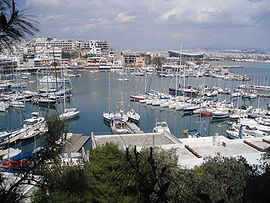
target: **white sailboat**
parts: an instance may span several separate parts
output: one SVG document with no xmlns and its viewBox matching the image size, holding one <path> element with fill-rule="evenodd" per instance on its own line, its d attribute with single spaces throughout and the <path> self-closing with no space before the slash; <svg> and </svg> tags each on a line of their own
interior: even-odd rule
<svg viewBox="0 0 270 203">
<path fill-rule="evenodd" d="M 0 104 L 0 112 L 5 112 L 6 111 L 6 107 L 5 102 L 1 101 Z"/>
<path fill-rule="evenodd" d="M 59 115 L 59 118 L 62 120 L 68 120 L 76 117 L 79 116 L 80 111 L 75 108 L 67 108 L 69 109 L 65 109 L 63 113 Z"/>
<path fill-rule="evenodd" d="M 64 109 L 63 113 L 59 115 L 59 118 L 62 120 L 68 120 L 76 117 L 79 116 L 80 111 L 75 108 L 66 108 L 66 98 L 65 91 L 66 93 L 65 88 L 65 81 L 64 84 Z"/>
<path fill-rule="evenodd" d="M 109 102 L 108 104 L 109 110 L 108 112 L 104 112 L 103 115 L 104 122 L 105 121 L 110 122 L 111 120 L 115 115 L 112 111 L 111 113 L 111 106 L 110 99 L 111 101 L 110 95 L 111 97 L 110 86 L 110 71 L 109 73 L 109 89 L 108 87 L 109 95 L 109 99 L 108 97 Z"/>
</svg>

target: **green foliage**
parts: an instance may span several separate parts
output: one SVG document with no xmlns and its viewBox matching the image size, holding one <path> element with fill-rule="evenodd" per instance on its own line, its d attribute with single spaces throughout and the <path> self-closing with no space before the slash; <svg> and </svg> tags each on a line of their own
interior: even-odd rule
<svg viewBox="0 0 270 203">
<path fill-rule="evenodd" d="M 251 202 L 255 202 L 266 203 L 270 202 L 270 198 L 268 194 L 270 190 L 270 148 L 268 148 L 265 154 L 263 154 L 261 159 L 261 163 L 259 166 L 255 166 L 253 169 L 253 173 L 248 176 L 247 181 L 247 199 Z"/>
<path fill-rule="evenodd" d="M 48 130 L 47 131 L 45 134 L 46 141 L 47 145 L 45 146 L 50 147 L 55 146 L 60 144 L 65 140 L 65 136 L 67 132 L 67 124 L 63 121 L 60 119 L 58 115 L 53 115 L 51 116 L 46 118 L 46 126 Z M 60 140 L 62 142 L 57 142 Z"/>
<path fill-rule="evenodd" d="M 54 168 L 59 168 L 59 164 L 58 159 L 59 154 L 62 150 L 64 139 L 65 139 L 63 135 L 66 133 L 66 124 L 62 121 L 56 116 L 46 117 L 46 123 L 48 130 L 44 135 L 45 137 L 46 143 L 43 149 L 40 150 L 34 154 L 27 160 L 31 162 L 29 166 L 19 171 L 20 175 L 12 182 L 8 181 L 0 175 L 0 202 L 20 202 L 20 200 L 24 198 L 20 192 L 19 192 L 22 186 L 23 185 L 31 183 L 41 188 L 45 188 L 49 186 L 56 185 L 53 181 L 56 180 L 60 181 L 59 174 L 59 170 L 51 170 Z M 43 181 L 36 181 L 33 175 L 40 175 L 43 177 Z M 49 160 L 51 164 L 48 164 Z"/>
<path fill-rule="evenodd" d="M 62 58 L 71 58 L 71 53 L 69 52 L 62 52 Z"/>
<path fill-rule="evenodd" d="M 51 168 L 50 173 L 43 174 L 44 179 L 47 183 L 46 187 L 44 187 L 36 191 L 33 196 L 32 201 L 33 202 L 85 202 L 87 198 L 86 196 L 89 190 L 84 173 L 83 169 L 76 167 L 69 166 L 65 167 Z"/>
<path fill-rule="evenodd" d="M 243 159 L 238 160 L 234 158 L 230 158 L 218 156 L 211 158 L 207 158 L 205 162 L 200 166 L 196 167 L 188 172 L 190 177 L 184 180 L 186 189 L 188 192 L 186 198 L 190 199 L 191 198 L 195 200 L 201 200 L 215 202 L 241 202 L 244 198 L 244 193 L 246 186 L 246 170 L 245 163 Z"/>
<path fill-rule="evenodd" d="M 156 66 L 161 67 L 165 60 L 165 57 L 160 56 L 156 56 L 152 58 L 152 64 Z"/>
<path fill-rule="evenodd" d="M 90 162 L 85 165 L 85 172 L 88 179 L 91 193 L 90 196 L 91 201 L 96 202 L 132 202 L 133 198 L 125 194 L 125 192 L 121 190 L 121 186 L 124 184 L 126 177 L 127 172 L 126 168 L 125 155 L 123 151 L 119 150 L 117 146 L 107 143 L 103 148 L 97 148 L 90 153 Z"/>
<path fill-rule="evenodd" d="M 244 202 L 260 200 L 259 202 L 266 202 L 262 195 L 261 190 L 265 195 L 269 187 L 269 169 L 260 174 L 249 166 L 243 158 L 229 158 L 218 156 L 211 158 L 207 158 L 203 164 L 192 169 L 183 169 L 177 165 L 177 158 L 175 150 L 165 151 L 159 148 L 146 148 L 138 152 L 136 148 L 127 149 L 126 152 L 118 149 L 116 145 L 107 143 L 104 147 L 100 147 L 91 151 L 90 156 L 90 161 L 85 164 L 83 168 L 75 167 L 64 167 L 56 163 L 47 168 L 43 175 L 43 182 L 45 183 L 42 189 L 36 191 L 31 202 L 129 202 Z M 253 194 L 252 189 L 256 190 L 254 195 L 248 195 L 247 192 Z M 259 187 L 256 189 L 254 183 Z"/>
<path fill-rule="evenodd" d="M 167 152 L 158 148 L 147 148 L 138 153 L 135 147 L 132 154 L 127 148 L 126 156 L 128 163 L 130 169 L 128 178 L 132 180 L 133 185 L 134 189 L 132 190 L 139 192 L 139 198 L 140 202 L 167 202 L 176 198 L 178 192 L 177 188 L 178 182 L 175 178 L 175 175 L 178 169 L 177 165 L 177 159 L 174 152 L 172 151 Z"/>
<path fill-rule="evenodd" d="M 54 67 L 60 65 L 56 62 L 52 62 L 52 66 Z"/>
</svg>

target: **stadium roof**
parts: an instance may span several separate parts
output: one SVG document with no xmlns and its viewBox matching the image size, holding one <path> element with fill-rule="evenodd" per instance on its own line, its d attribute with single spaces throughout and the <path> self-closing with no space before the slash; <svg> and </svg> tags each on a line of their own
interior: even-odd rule
<svg viewBox="0 0 270 203">
<path fill-rule="evenodd" d="M 180 57 L 180 54 L 182 54 L 182 57 L 197 58 L 203 58 L 205 54 L 206 53 L 186 53 L 178 51 L 169 50 L 168 52 L 170 57 Z"/>
</svg>

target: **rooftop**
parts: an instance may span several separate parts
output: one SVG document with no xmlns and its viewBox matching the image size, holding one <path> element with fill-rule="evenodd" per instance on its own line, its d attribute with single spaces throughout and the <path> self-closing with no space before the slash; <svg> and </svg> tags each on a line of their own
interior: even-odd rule
<svg viewBox="0 0 270 203">
<path fill-rule="evenodd" d="M 213 156 L 219 154 L 226 157 L 237 157 L 241 156 L 245 158 L 251 164 L 256 164 L 265 150 L 270 147 L 270 136 L 256 138 L 242 139 L 231 140 L 223 136 L 217 136 L 194 138 L 188 138 L 176 139 L 173 135 L 166 133 L 143 133 L 141 134 L 133 134 L 111 135 L 92 135 L 92 140 L 93 148 L 102 146 L 106 144 L 106 142 L 111 142 L 117 145 L 120 149 L 124 149 L 128 147 L 136 146 L 139 151 L 142 147 L 157 146 L 163 149 L 175 149 L 178 156 L 178 164 L 189 168 L 201 164 L 206 157 Z"/>
</svg>

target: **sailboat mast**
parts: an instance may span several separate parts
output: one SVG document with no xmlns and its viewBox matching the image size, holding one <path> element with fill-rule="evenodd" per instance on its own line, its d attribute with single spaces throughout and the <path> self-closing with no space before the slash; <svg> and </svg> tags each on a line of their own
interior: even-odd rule
<svg viewBox="0 0 270 203">
<path fill-rule="evenodd" d="M 180 57 L 180 67 L 182 67 L 182 44 L 181 42 L 181 46 Z M 184 89 L 186 85 L 185 84 L 185 66 L 184 68 L 184 80 L 183 78 L 184 87 Z M 184 91 L 183 90 L 183 92 L 184 92 Z M 183 93 L 183 95 L 184 95 L 184 94 Z"/>
<path fill-rule="evenodd" d="M 65 112 L 66 106 L 66 87 L 65 80 L 63 86 L 64 84 L 64 109 L 63 114 Z"/>
<path fill-rule="evenodd" d="M 111 80 L 110 75 L 110 70 L 109 73 L 109 99 L 108 97 L 109 101 L 109 112 L 111 112 L 111 101 L 110 103 L 111 97 L 110 84 Z"/>
<path fill-rule="evenodd" d="M 146 94 L 147 90 L 147 85 L 146 80 L 147 82 L 146 77 L 147 79 L 147 74 L 144 75 L 145 82 L 144 80 L 145 85 L 145 89 L 144 91 Z"/>
<path fill-rule="evenodd" d="M 56 65 L 55 58 L 54 49 L 54 45 L 52 46 L 53 50 L 53 65 L 55 70 L 56 84 L 56 90 L 58 90 L 58 86 L 57 75 Z"/>
</svg>

